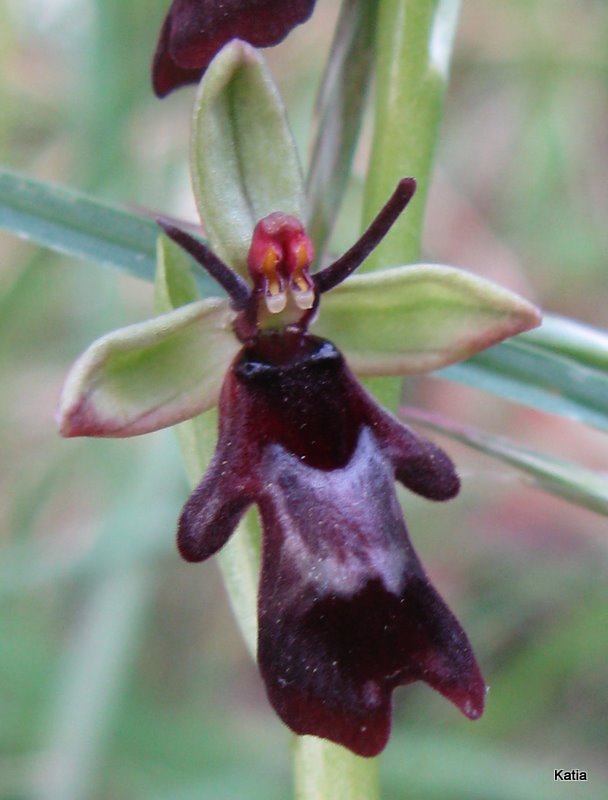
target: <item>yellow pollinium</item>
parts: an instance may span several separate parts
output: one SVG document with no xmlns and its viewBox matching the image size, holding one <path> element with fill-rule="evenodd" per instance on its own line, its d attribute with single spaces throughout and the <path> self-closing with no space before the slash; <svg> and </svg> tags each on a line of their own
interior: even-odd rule
<svg viewBox="0 0 608 800">
<path fill-rule="evenodd" d="M 301 269 L 299 269 L 292 275 L 292 280 L 298 290 L 303 291 L 308 291 L 309 287 L 307 282 L 302 273 Z"/>
<path fill-rule="evenodd" d="M 272 248 L 268 248 L 261 263 L 261 270 L 266 279 L 266 290 L 264 294 L 266 306 L 270 312 L 274 314 L 279 313 L 285 308 L 287 298 L 285 293 L 282 289 L 282 283 L 279 275 L 277 271 L 277 266 L 280 260 L 279 254 Z"/>
<path fill-rule="evenodd" d="M 309 266 L 309 257 L 308 250 L 304 244 L 300 244 L 297 250 L 296 266 L 296 270 L 299 271 Z"/>
<path fill-rule="evenodd" d="M 268 248 L 261 263 L 261 270 L 267 280 L 268 291 L 272 295 L 277 295 L 280 291 L 280 280 L 276 268 L 281 258 L 274 248 Z"/>
<path fill-rule="evenodd" d="M 267 277 L 276 276 L 276 268 L 280 259 L 279 255 L 273 247 L 269 247 L 265 253 L 261 263 L 261 272 Z"/>
</svg>

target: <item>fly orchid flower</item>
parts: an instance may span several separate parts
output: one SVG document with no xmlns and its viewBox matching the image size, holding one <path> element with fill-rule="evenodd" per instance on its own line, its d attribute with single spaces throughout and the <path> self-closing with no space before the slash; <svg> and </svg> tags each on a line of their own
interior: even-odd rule
<svg viewBox="0 0 608 800">
<path fill-rule="evenodd" d="M 307 333 L 321 296 L 349 276 L 378 243 L 414 193 L 415 181 L 405 178 L 362 238 L 334 264 L 311 275 L 313 247 L 298 219 L 277 212 L 257 223 L 248 255 L 251 289 L 199 241 L 164 221 L 165 232 L 199 261 L 228 292 L 235 313 L 234 330 L 243 346 L 229 367 L 221 392 L 219 439 L 210 467 L 184 508 L 179 522 L 178 547 L 186 561 L 205 561 L 226 543 L 248 506 L 257 504 L 264 529 L 260 585 L 258 657 L 269 699 L 285 723 L 297 733 L 326 737 L 368 757 L 384 748 L 390 729 L 390 694 L 394 687 L 422 679 L 455 703 L 468 717 L 477 718 L 484 708 L 485 685 L 465 633 L 429 581 L 411 545 L 395 492 L 394 479 L 426 498 L 446 501 L 458 492 L 459 480 L 448 455 L 385 412 L 355 379 L 338 349 L 329 341 Z M 290 320 L 274 328 L 272 318 L 290 308 Z"/>
<path fill-rule="evenodd" d="M 197 83 L 213 58 L 226 43 L 233 39 L 241 39 L 257 47 L 269 47 L 280 43 L 295 26 L 306 21 L 313 11 L 316 0 L 221 0 L 173 0 L 162 27 L 153 62 L 152 77 L 154 92 L 161 98 L 178 87 L 191 83 Z"/>
<path fill-rule="evenodd" d="M 219 440 L 208 471 L 186 504 L 179 521 L 178 548 L 185 560 L 196 562 L 209 558 L 225 544 L 249 505 L 257 504 L 264 529 L 259 599 L 258 661 L 271 704 L 287 725 L 297 733 L 326 737 L 364 756 L 376 755 L 385 746 L 390 730 L 390 696 L 394 687 L 422 679 L 473 719 L 481 716 L 486 688 L 465 632 L 429 581 L 409 539 L 394 486 L 395 479 L 414 492 L 433 500 L 449 500 L 459 491 L 459 479 L 447 454 L 384 411 L 356 380 L 338 349 L 329 341 L 308 333 L 322 296 L 350 276 L 383 237 L 415 192 L 415 180 L 404 179 L 360 240 L 328 268 L 310 274 L 314 249 L 299 220 L 276 211 L 255 226 L 248 258 L 252 287 L 200 241 L 164 220 L 160 222 L 168 236 L 189 252 L 229 294 L 234 334 L 241 346 L 228 368 L 219 397 Z M 63 409 L 65 435 L 121 435 L 100 423 L 86 399 L 77 406 Z M 129 433 L 144 432 L 139 421 Z"/>
<path fill-rule="evenodd" d="M 258 601 L 258 662 L 271 704 L 292 731 L 328 738 L 365 757 L 380 753 L 389 735 L 391 693 L 396 686 L 425 681 L 473 720 L 482 714 L 486 687 L 465 633 L 429 580 L 409 540 L 394 481 L 431 500 L 450 500 L 459 490 L 459 479 L 447 454 L 384 411 L 353 375 L 400 375 L 431 370 L 461 359 L 540 322 L 537 309 L 518 296 L 464 271 L 436 265 L 403 266 L 358 276 L 352 274 L 388 232 L 414 194 L 415 180 L 404 178 L 359 240 L 331 265 L 313 272 L 314 248 L 300 219 L 303 193 L 295 151 L 276 94 L 259 56 L 243 43 L 232 43 L 214 60 L 201 84 L 194 126 L 193 184 L 213 249 L 167 221 L 160 221 L 166 234 L 203 266 L 229 297 L 188 302 L 194 291 L 181 272 L 165 315 L 104 336 L 78 359 L 66 381 L 60 408 L 60 429 L 65 436 L 132 436 L 180 422 L 219 404 L 219 438 L 208 469 L 183 509 L 178 528 L 178 548 L 186 561 L 203 561 L 224 546 L 249 506 L 257 505 L 263 529 Z"/>
</svg>

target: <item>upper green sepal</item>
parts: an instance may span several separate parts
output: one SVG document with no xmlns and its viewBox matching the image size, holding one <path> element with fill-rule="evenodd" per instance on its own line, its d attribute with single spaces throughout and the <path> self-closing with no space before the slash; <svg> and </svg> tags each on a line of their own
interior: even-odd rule
<svg viewBox="0 0 608 800">
<path fill-rule="evenodd" d="M 539 325 L 541 320 L 540 310 L 518 295 L 474 274 L 448 266 L 420 264 L 394 268 L 352 277 L 323 296 L 318 320 L 315 324 L 315 333 L 334 341 L 343 351 L 354 371 L 368 376 L 416 374 L 434 370 L 470 356 L 511 336 Z"/>
<path fill-rule="evenodd" d="M 254 48 L 241 41 L 235 40 L 224 47 L 211 63 L 200 84 L 194 112 L 191 158 L 191 169 L 195 198 L 206 233 L 213 249 L 224 261 L 246 276 L 246 260 L 255 224 L 270 213 L 280 211 L 304 219 L 305 201 L 303 180 L 294 141 L 287 122 L 281 98 L 262 57 Z"/>
<path fill-rule="evenodd" d="M 238 349 L 238 343 L 232 332 L 231 325 L 234 315 L 226 301 L 213 298 L 190 304 L 150 320 L 109 333 L 92 344 L 73 365 L 65 383 L 58 411 L 58 422 L 63 436 L 123 437 L 142 434 L 178 423 L 212 407 L 217 401 L 226 369 Z"/>
</svg>

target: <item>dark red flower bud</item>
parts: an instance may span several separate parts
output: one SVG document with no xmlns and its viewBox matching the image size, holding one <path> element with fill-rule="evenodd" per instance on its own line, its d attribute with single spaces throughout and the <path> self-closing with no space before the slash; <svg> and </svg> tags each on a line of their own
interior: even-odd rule
<svg viewBox="0 0 608 800">
<path fill-rule="evenodd" d="M 358 383 L 332 343 L 297 331 L 264 334 L 240 352 L 226 376 L 221 396 L 219 442 L 208 472 L 187 503 L 180 520 L 177 544 L 185 560 L 198 561 L 208 558 L 225 543 L 249 504 L 257 503 L 263 524 L 262 574 L 260 583 L 258 660 L 271 704 L 287 725 L 298 734 L 313 734 L 337 742 L 364 756 L 376 755 L 385 745 L 390 731 L 390 698 L 393 688 L 421 679 L 448 698 L 472 719 L 482 715 L 486 687 L 463 629 L 428 580 L 410 542 L 394 487 L 395 477 L 411 490 L 436 501 L 456 495 L 460 484 L 448 455 L 383 411 Z"/>
<path fill-rule="evenodd" d="M 314 10 L 315 0 L 210 0 L 173 0 L 162 28 L 153 63 L 152 76 L 154 91 L 161 98 L 180 86 L 198 81 L 213 58 L 226 43 L 235 38 L 242 39 L 257 47 L 266 47 L 278 44 L 285 38 L 292 28 L 308 19 Z"/>
</svg>

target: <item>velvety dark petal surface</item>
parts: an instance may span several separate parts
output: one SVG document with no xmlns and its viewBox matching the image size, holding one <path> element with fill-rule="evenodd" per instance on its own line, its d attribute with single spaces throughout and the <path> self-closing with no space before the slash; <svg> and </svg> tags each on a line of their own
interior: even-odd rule
<svg viewBox="0 0 608 800">
<path fill-rule="evenodd" d="M 240 435 L 261 439 L 262 444 L 275 441 L 281 443 L 287 451 L 298 454 L 304 462 L 325 470 L 343 466 L 352 453 L 361 424 L 368 424 L 393 467 L 395 476 L 407 488 L 431 500 L 448 500 L 458 493 L 460 482 L 452 461 L 443 450 L 402 423 L 382 408 L 363 388 L 352 374 L 340 352 L 331 343 L 310 335 L 267 335 L 264 342 L 245 350 L 235 363 L 235 372 L 247 386 L 247 409 L 240 410 L 241 426 L 249 428 Z"/>
<path fill-rule="evenodd" d="M 264 341 L 244 350 L 234 363 L 234 402 L 238 396 L 238 413 L 232 415 L 242 437 L 256 442 L 260 456 L 265 448 L 275 442 L 307 464 L 321 470 L 332 470 L 347 463 L 354 449 L 362 420 L 358 410 L 357 396 L 353 393 L 351 384 L 346 380 L 344 359 L 332 343 L 314 337 L 297 334 L 269 335 L 263 337 Z"/>
<path fill-rule="evenodd" d="M 203 72 L 202 68 L 188 68 L 180 67 L 173 59 L 170 54 L 170 41 L 172 26 L 170 13 L 163 24 L 153 61 L 152 70 L 152 83 L 155 94 L 159 97 L 164 97 L 174 89 L 184 85 L 198 82 Z"/>
<path fill-rule="evenodd" d="M 182 512 L 178 527 L 177 542 L 180 553 L 185 560 L 192 562 L 202 561 L 210 557 L 222 547 L 234 531 L 245 511 L 252 501 L 251 481 L 219 449 L 202 481 L 191 495 Z"/>
<path fill-rule="evenodd" d="M 258 659 L 270 701 L 283 720 L 298 734 L 313 734 L 333 740 L 364 756 L 375 755 L 383 748 L 389 735 L 391 692 L 397 686 L 421 680 L 444 695 L 472 719 L 483 711 L 485 686 L 464 631 L 430 583 L 410 543 L 395 490 L 395 477 L 417 492 L 433 499 L 447 499 L 458 491 L 458 480 L 451 461 L 441 450 L 384 412 L 357 382 L 332 343 L 299 332 L 261 335 L 237 355 L 225 379 L 220 401 L 220 427 L 218 447 L 210 469 L 184 509 L 179 532 L 180 551 L 189 561 L 205 559 L 223 545 L 249 502 L 258 504 L 263 524 L 262 572 L 260 585 Z"/>
<path fill-rule="evenodd" d="M 153 65 L 153 82 L 156 95 L 163 96 L 179 86 L 199 79 L 214 56 L 230 40 L 236 38 L 242 39 L 257 47 L 273 46 L 283 40 L 292 28 L 308 19 L 314 8 L 315 0 L 212 0 L 174 0 L 165 21 L 157 47 Z"/>
<path fill-rule="evenodd" d="M 442 449 L 393 417 L 370 398 L 375 407 L 369 410 L 375 424 L 374 431 L 379 442 L 393 465 L 396 479 L 407 488 L 428 499 L 442 501 L 453 498 L 460 490 L 460 481 L 452 461 Z"/>
<path fill-rule="evenodd" d="M 374 756 L 385 746 L 390 728 L 390 694 L 396 686 L 422 679 L 474 719 L 483 711 L 485 686 L 464 631 L 427 579 L 409 540 L 394 489 L 392 469 L 368 428 L 363 428 L 353 458 L 344 468 L 325 473 L 312 469 L 277 446 L 267 450 L 265 491 L 258 500 L 264 527 L 264 547 L 259 609 L 259 662 L 270 700 L 278 714 L 295 732 L 326 737 L 364 756 Z"/>
</svg>

